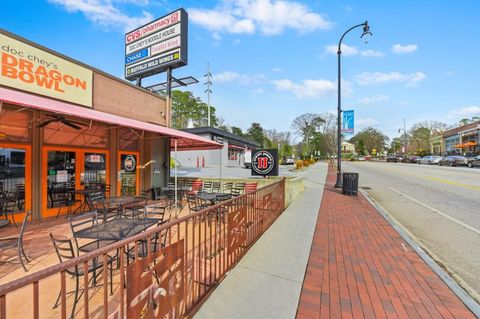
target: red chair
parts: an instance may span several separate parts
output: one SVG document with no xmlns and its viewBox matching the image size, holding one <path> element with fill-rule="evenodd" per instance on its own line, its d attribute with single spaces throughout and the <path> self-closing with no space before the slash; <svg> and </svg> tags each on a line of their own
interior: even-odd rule
<svg viewBox="0 0 480 319">
<path fill-rule="evenodd" d="M 194 182 L 193 180 L 191 191 L 188 193 L 197 193 L 201 191 L 203 186 L 203 181 L 201 180 L 195 180 Z"/>
<path fill-rule="evenodd" d="M 247 193 L 257 190 L 257 183 L 255 182 L 251 182 L 249 183 L 245 183 L 245 185 L 244 189 L 245 193 Z"/>
</svg>

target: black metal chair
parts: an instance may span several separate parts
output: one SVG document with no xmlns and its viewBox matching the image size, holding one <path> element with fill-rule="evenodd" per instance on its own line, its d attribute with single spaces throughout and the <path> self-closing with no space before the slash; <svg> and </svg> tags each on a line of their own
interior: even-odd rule
<svg viewBox="0 0 480 319">
<path fill-rule="evenodd" d="M 148 253 L 156 252 L 160 249 L 164 249 L 166 245 L 167 235 L 168 233 L 166 229 L 161 232 L 157 232 L 150 241 L 150 246 L 148 251 L 147 247 L 148 247 L 147 243 L 148 239 L 146 238 L 138 241 L 138 253 L 137 258 L 143 258 L 147 257 Z M 135 260 L 135 246 L 127 249 L 125 252 L 127 256 L 127 264 L 129 264 L 129 260 Z M 170 218 L 167 220 L 162 220 L 157 223 L 157 227 L 169 222 Z"/>
<path fill-rule="evenodd" d="M 231 194 L 234 196 L 238 196 L 244 193 L 245 183 L 241 182 L 243 183 L 235 183 L 235 185 L 231 190 Z"/>
<path fill-rule="evenodd" d="M 27 220 L 31 218 L 31 210 L 26 212 L 24 217 L 19 235 L 17 236 L 2 238 L 0 238 L 0 251 L 3 251 L 5 249 L 16 249 L 18 257 L 22 266 L 25 271 L 28 271 L 25 266 L 22 256 L 24 257 L 27 263 L 30 261 L 26 255 L 24 250 L 23 241 L 24 233 L 26 228 Z"/>
<path fill-rule="evenodd" d="M 219 193 L 220 191 L 221 186 L 221 182 L 213 182 L 212 185 L 212 193 Z"/>
<path fill-rule="evenodd" d="M 190 213 L 199 211 L 204 209 L 209 206 L 207 203 L 204 203 L 193 194 L 187 194 L 187 201 Z"/>
<path fill-rule="evenodd" d="M 211 193 L 212 191 L 212 181 L 204 181 L 203 184 L 202 191 L 204 192 Z"/>
<path fill-rule="evenodd" d="M 75 252 L 72 241 L 71 239 L 61 239 L 55 238 L 50 232 L 50 238 L 60 263 L 73 259 L 78 256 Z M 70 318 L 74 318 L 75 310 L 77 304 L 84 292 L 85 287 L 79 295 L 79 278 L 85 275 L 83 268 L 77 265 L 66 270 L 67 273 L 75 279 L 74 301 L 71 313 Z M 93 259 L 88 267 L 87 274 L 93 273 L 88 282 L 89 286 L 92 281 L 95 283 L 97 276 L 103 272 L 103 263 L 98 261 L 97 259 Z M 113 294 L 113 284 L 112 279 L 113 277 L 112 260 L 109 256 L 110 284 L 110 290 Z M 53 307 L 54 309 L 58 307 L 61 295 L 61 289 Z"/>
<path fill-rule="evenodd" d="M 223 193 L 230 193 L 232 192 L 233 184 L 232 182 L 226 182 L 224 183 L 223 184 Z"/>
</svg>

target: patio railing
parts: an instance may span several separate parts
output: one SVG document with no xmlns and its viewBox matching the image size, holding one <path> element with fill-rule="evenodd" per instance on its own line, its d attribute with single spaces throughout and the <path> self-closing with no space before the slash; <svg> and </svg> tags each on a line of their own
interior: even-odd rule
<svg viewBox="0 0 480 319">
<path fill-rule="evenodd" d="M 85 274 L 80 280 L 79 290 L 83 293 L 79 299 L 74 316 L 80 318 L 179 318 L 189 315 L 256 241 L 284 210 L 285 202 L 285 179 L 257 190 L 218 204 L 107 246 L 0 286 L 0 319 L 13 318 L 66 318 L 71 312 L 74 302 L 75 280 L 71 278 L 68 271 L 76 267 Z M 102 264 L 95 279 L 87 270 L 98 263 Z M 52 309 L 59 294 L 60 299 L 58 308 Z M 113 276 L 111 281 L 109 267 L 113 268 Z M 110 293 L 110 281 L 113 285 L 113 293 Z M 89 283 L 94 278 L 95 285 Z M 156 241 L 160 246 L 153 245 Z"/>
</svg>

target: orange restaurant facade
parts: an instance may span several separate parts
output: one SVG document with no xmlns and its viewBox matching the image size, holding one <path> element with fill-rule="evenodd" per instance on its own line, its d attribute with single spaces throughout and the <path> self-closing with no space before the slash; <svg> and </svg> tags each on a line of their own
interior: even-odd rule
<svg viewBox="0 0 480 319">
<path fill-rule="evenodd" d="M 83 189 L 86 185 L 97 184 L 105 186 L 110 196 L 136 195 L 154 186 L 164 186 L 169 177 L 170 150 L 176 143 L 178 150 L 211 149 L 220 147 L 217 143 L 198 136 L 169 128 L 170 111 L 164 98 L 129 83 L 0 29 L 0 204 L 3 210 L 14 210 L 13 217 L 17 222 L 22 219 L 25 211 L 31 209 L 35 220 L 67 213 L 77 206 L 82 194 L 75 194 L 75 190 Z M 2 203 L 1 197 L 13 199 Z M 10 214 L 1 218 L 13 218 Z"/>
</svg>

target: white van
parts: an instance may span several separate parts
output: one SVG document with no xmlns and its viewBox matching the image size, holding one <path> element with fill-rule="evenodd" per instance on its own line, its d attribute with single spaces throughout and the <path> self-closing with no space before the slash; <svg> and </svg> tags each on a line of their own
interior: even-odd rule
<svg viewBox="0 0 480 319">
<path fill-rule="evenodd" d="M 252 152 L 251 150 L 247 150 L 246 152 L 245 150 L 244 157 L 244 164 L 245 168 L 251 168 L 251 160 Z"/>
</svg>

